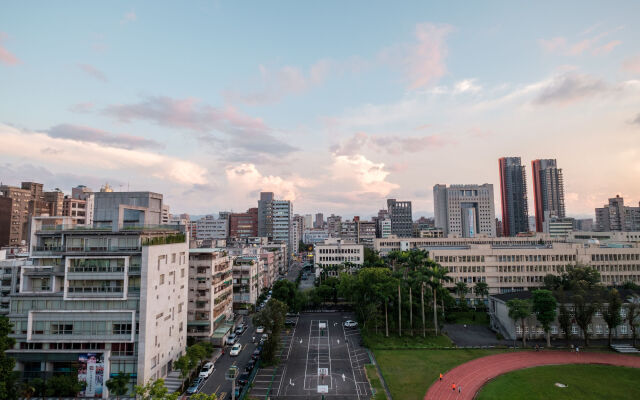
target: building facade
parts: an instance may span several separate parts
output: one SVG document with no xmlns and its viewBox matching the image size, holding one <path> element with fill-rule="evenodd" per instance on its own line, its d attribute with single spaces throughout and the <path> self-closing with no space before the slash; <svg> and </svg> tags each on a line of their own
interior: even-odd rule
<svg viewBox="0 0 640 400">
<path fill-rule="evenodd" d="M 391 230 L 392 234 L 401 237 L 412 237 L 413 229 L 412 210 L 411 201 L 398 201 L 395 199 L 387 199 L 387 207 L 389 218 L 391 221 Z"/>
<path fill-rule="evenodd" d="M 607 205 L 595 209 L 596 219 L 595 226 L 595 230 L 604 232 L 609 231 L 640 231 L 640 203 L 638 207 L 630 207 L 624 205 L 624 199 L 618 195 L 614 198 L 610 198 Z"/>
<path fill-rule="evenodd" d="M 158 193 L 148 192 L 115 192 L 106 190 L 95 193 L 94 204 L 94 226 L 99 227 L 110 227 L 115 231 L 125 227 L 129 228 L 161 225 L 163 208 L 163 195 Z"/>
<path fill-rule="evenodd" d="M 357 266 L 361 266 L 364 261 L 364 246 L 353 242 L 347 242 L 340 239 L 330 238 L 321 244 L 317 244 L 314 248 L 314 265 L 316 277 L 320 277 L 322 271 L 326 270 L 330 276 L 338 276 L 340 266 L 346 262 L 351 263 Z"/>
<path fill-rule="evenodd" d="M 499 163 L 502 215 L 502 219 L 503 227 L 502 232 L 503 236 L 515 236 L 520 233 L 529 232 L 528 215 L 528 210 L 525 167 L 521 163 L 520 157 L 504 157 L 499 159 Z"/>
<path fill-rule="evenodd" d="M 564 193 L 563 174 L 562 169 L 558 168 L 555 159 L 539 159 L 532 161 L 532 170 L 533 188 L 534 204 L 536 223 L 536 232 L 543 232 L 543 225 L 547 217 L 561 219 L 565 218 L 565 206 Z"/>
<path fill-rule="evenodd" d="M 477 235 L 496 236 L 495 225 L 495 215 L 493 191 L 493 185 L 489 184 L 481 185 L 452 185 L 448 187 L 444 185 L 435 185 L 433 189 L 434 195 L 434 204 L 435 226 L 443 230 L 446 234 L 461 237 L 473 237 Z"/>
<path fill-rule="evenodd" d="M 262 276 L 264 268 L 264 263 L 259 256 L 240 255 L 234 258 L 232 267 L 233 275 L 233 305 L 234 309 L 245 309 L 256 304 L 257 299 L 262 289 Z"/>
<path fill-rule="evenodd" d="M 229 220 L 222 218 L 216 218 L 212 215 L 208 215 L 196 221 L 197 226 L 196 237 L 197 240 L 205 240 L 226 239 L 229 232 Z"/>
<path fill-rule="evenodd" d="M 229 217 L 229 237 L 233 239 L 254 237 L 258 237 L 258 208 L 250 208 L 244 213 L 232 213 Z"/>
</svg>

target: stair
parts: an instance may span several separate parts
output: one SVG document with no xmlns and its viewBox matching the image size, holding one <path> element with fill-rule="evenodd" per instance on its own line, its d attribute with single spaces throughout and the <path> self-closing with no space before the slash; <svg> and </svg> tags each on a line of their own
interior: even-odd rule
<svg viewBox="0 0 640 400">
<path fill-rule="evenodd" d="M 629 344 L 612 344 L 611 346 L 616 352 L 623 353 L 640 353 L 640 351 L 636 348 Z"/>
<path fill-rule="evenodd" d="M 180 377 L 180 372 L 178 371 L 171 371 L 164 379 L 164 386 L 168 389 L 168 393 L 172 393 L 180 389 L 180 387 L 182 384 L 182 380 Z"/>
</svg>

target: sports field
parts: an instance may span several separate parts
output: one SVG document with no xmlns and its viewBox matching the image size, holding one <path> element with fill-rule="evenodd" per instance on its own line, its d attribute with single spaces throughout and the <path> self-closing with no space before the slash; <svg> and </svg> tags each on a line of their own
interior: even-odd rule
<svg viewBox="0 0 640 400">
<path fill-rule="evenodd" d="M 477 399 L 481 400 L 514 399 L 530 400 L 539 399 L 579 399 L 583 400 L 608 399 L 640 399 L 640 369 L 634 368 L 600 365 L 581 365 L 569 364 L 561 365 L 545 366 L 518 370 L 500 376 L 486 384 L 478 394 Z M 556 383 L 565 385 L 568 387 L 557 387 Z"/>
</svg>

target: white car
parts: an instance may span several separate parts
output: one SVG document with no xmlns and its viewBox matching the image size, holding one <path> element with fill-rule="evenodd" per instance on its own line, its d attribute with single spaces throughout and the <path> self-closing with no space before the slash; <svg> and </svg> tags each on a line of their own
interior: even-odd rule
<svg viewBox="0 0 640 400">
<path fill-rule="evenodd" d="M 214 369 L 214 364 L 211 362 L 209 362 L 205 364 L 199 374 L 199 377 L 205 379 L 209 377 L 212 373 Z"/>
<path fill-rule="evenodd" d="M 258 326 L 256 329 L 256 333 L 260 334 L 263 333 L 264 333 L 264 327 L 262 326 Z"/>
<path fill-rule="evenodd" d="M 230 351 L 230 356 L 238 356 L 241 350 L 242 350 L 242 345 L 239 343 L 235 343 L 237 344 L 234 344 Z"/>
<path fill-rule="evenodd" d="M 350 320 L 346 320 L 343 325 L 346 327 L 357 327 L 358 323 L 356 321 Z"/>
</svg>

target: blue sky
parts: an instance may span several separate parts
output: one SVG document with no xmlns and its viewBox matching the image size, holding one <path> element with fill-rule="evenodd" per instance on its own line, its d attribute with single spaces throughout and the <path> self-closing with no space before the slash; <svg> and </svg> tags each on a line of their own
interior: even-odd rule
<svg viewBox="0 0 640 400">
<path fill-rule="evenodd" d="M 564 171 L 569 215 L 593 214 L 593 208 L 618 193 L 635 205 L 640 199 L 640 31 L 637 22 L 639 2 L 617 2 L 614 6 L 599 2 L 403 2 L 399 5 L 386 2 L 146 2 L 15 2 L 0 5 L 0 129 L 1 181 L 15 185 L 21 180 L 38 180 L 66 191 L 80 183 L 96 188 L 107 182 L 118 188 L 161 191 L 174 211 L 200 214 L 226 209 L 241 211 L 255 204 L 259 190 L 274 190 L 279 197 L 294 199 L 294 211 L 370 216 L 385 205 L 387 197 L 413 200 L 417 213 L 433 213 L 432 186 L 437 183 L 493 183 L 498 202 L 497 159 L 502 156 L 521 156 L 529 171 L 532 158 L 556 158 Z"/>
</svg>

